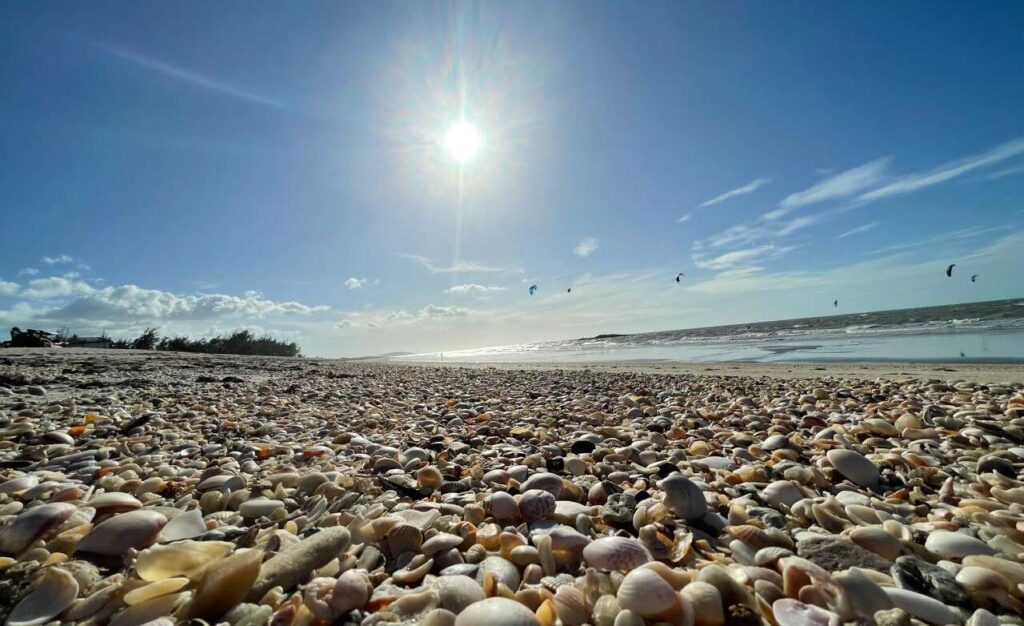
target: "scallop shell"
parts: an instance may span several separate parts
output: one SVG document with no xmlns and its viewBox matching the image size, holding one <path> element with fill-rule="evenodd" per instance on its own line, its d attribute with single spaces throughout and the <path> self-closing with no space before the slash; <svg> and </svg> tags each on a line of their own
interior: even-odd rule
<svg viewBox="0 0 1024 626">
<path fill-rule="evenodd" d="M 674 588 L 665 580 L 652 570 L 641 568 L 630 571 L 623 579 L 616 595 L 622 609 L 631 611 L 645 618 L 661 618 L 676 613 L 680 606 L 680 600 Z"/>
<path fill-rule="evenodd" d="M 528 522 L 536 521 L 547 517 L 554 513 L 556 505 L 556 499 L 550 492 L 539 489 L 531 489 L 524 492 L 520 498 L 519 503 L 519 512 L 523 519 Z"/>
<path fill-rule="evenodd" d="M 833 449 L 826 453 L 827 459 L 839 473 L 854 483 L 862 487 L 874 487 L 880 482 L 880 474 L 878 468 L 869 460 L 858 452 L 847 449 Z"/>
<path fill-rule="evenodd" d="M 663 479 L 657 486 L 665 493 L 664 502 L 678 517 L 688 521 L 700 520 L 708 511 L 707 502 L 702 491 L 694 482 L 683 476 L 676 474 Z"/>
<path fill-rule="evenodd" d="M 79 589 L 78 583 L 72 575 L 64 569 L 53 567 L 44 570 L 26 596 L 21 599 L 11 612 L 6 622 L 7 626 L 35 626 L 49 622 L 72 604 L 77 596 Z"/>
<path fill-rule="evenodd" d="M 587 607 L 583 592 L 571 585 L 565 585 L 558 588 L 552 599 L 555 611 L 560 621 L 566 626 L 580 626 L 589 620 L 590 612 Z"/>
<path fill-rule="evenodd" d="M 534 614 L 522 604 L 506 598 L 494 597 L 471 604 L 456 617 L 455 626 L 477 626 L 481 625 L 494 626 L 540 626 L 540 622 Z"/>
<path fill-rule="evenodd" d="M 792 482 L 785 480 L 778 480 L 767 485 L 761 492 L 762 497 L 772 506 L 777 507 L 784 505 L 787 507 L 791 507 L 797 502 L 803 499 L 804 495 Z"/>
<path fill-rule="evenodd" d="M 696 581 L 685 586 L 680 593 L 692 608 L 695 619 L 695 626 L 723 626 L 725 619 L 724 609 L 720 592 L 712 585 L 704 582 Z"/>
<path fill-rule="evenodd" d="M 636 540 L 623 537 L 603 537 L 589 543 L 583 550 L 583 557 L 589 566 L 604 570 L 615 570 L 627 572 L 635 569 L 652 560 L 652 556 L 645 546 Z"/>
</svg>

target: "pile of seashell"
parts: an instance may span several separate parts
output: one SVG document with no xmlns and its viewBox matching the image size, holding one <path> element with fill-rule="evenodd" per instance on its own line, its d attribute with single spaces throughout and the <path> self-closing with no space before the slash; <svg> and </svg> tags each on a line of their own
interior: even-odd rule
<svg viewBox="0 0 1024 626">
<path fill-rule="evenodd" d="M 672 624 L 685 626 L 1024 625 L 1024 394 L 1020 385 L 910 380 L 788 380 L 551 370 L 509 371 L 186 355 L 35 354 L 7 359 L 0 371 L 0 620 L 12 626 L 72 623 L 123 626 L 188 623 L 237 625 L 422 624 L 429 626 L 630 626 Z"/>
</svg>

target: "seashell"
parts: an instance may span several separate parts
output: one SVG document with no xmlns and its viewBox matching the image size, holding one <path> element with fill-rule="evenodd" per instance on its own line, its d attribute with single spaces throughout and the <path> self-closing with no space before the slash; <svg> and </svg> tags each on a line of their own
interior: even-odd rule
<svg viewBox="0 0 1024 626">
<path fill-rule="evenodd" d="M 513 600 L 495 597 L 476 602 L 464 609 L 457 617 L 455 621 L 455 626 L 478 626 L 484 624 L 491 626 L 540 626 L 539 620 L 529 609 Z"/>
<path fill-rule="evenodd" d="M 633 611 L 623 610 L 615 617 L 614 626 L 644 626 L 646 622 L 643 617 Z"/>
<path fill-rule="evenodd" d="M 527 522 L 531 522 L 543 519 L 553 514 L 556 506 L 556 499 L 550 492 L 539 489 L 531 489 L 524 492 L 521 496 L 519 502 L 519 511 L 522 518 Z"/>
<path fill-rule="evenodd" d="M 623 537 L 603 537 L 589 543 L 583 550 L 583 557 L 588 565 L 603 570 L 616 570 L 626 572 L 635 569 L 652 560 L 651 554 L 639 541 Z"/>
<path fill-rule="evenodd" d="M 132 626 L 146 624 L 159 618 L 164 618 L 175 613 L 191 599 L 191 592 L 185 591 L 177 593 L 162 595 L 140 604 L 128 607 L 114 615 L 109 622 L 110 626 Z"/>
<path fill-rule="evenodd" d="M 592 611 L 592 615 L 594 626 L 614 626 L 616 617 L 622 610 L 616 597 L 612 595 L 601 595 L 594 604 Z"/>
<path fill-rule="evenodd" d="M 499 520 L 519 519 L 519 505 L 511 495 L 506 492 L 500 491 L 492 494 L 487 501 L 488 509 L 492 516 Z"/>
<path fill-rule="evenodd" d="M 435 608 L 422 616 L 418 622 L 418 626 L 454 626 L 457 618 L 456 614 L 442 608 Z"/>
<path fill-rule="evenodd" d="M 838 615 L 830 611 L 789 598 L 784 598 L 775 601 L 772 605 L 772 612 L 778 626 L 840 626 L 842 623 Z"/>
<path fill-rule="evenodd" d="M 640 568 L 629 571 L 625 576 L 619 586 L 616 596 L 620 605 L 624 610 L 631 611 L 645 618 L 663 619 L 671 616 L 679 611 L 681 602 L 674 588 L 666 580 L 650 569 Z"/>
<path fill-rule="evenodd" d="M 157 539 L 157 543 L 165 543 L 187 539 L 193 539 L 203 534 L 208 530 L 204 521 L 202 515 L 198 509 L 193 509 L 176 516 L 167 523 L 160 532 Z"/>
<path fill-rule="evenodd" d="M 211 564 L 229 554 L 234 547 L 233 543 L 220 541 L 199 541 L 187 540 L 171 544 L 153 546 L 139 553 L 136 559 L 136 570 L 141 579 L 147 581 L 157 581 L 169 578 L 182 576 L 197 581 Z"/>
<path fill-rule="evenodd" d="M 985 591 L 1011 591 L 1012 587 L 1011 582 L 999 573 L 986 568 L 974 566 L 965 566 L 955 575 L 955 580 L 969 589 Z"/>
<path fill-rule="evenodd" d="M 54 529 L 58 527 L 74 514 L 77 508 L 72 504 L 66 503 L 49 503 L 23 510 L 11 521 L 0 528 L 0 552 L 10 554 L 19 554 L 40 538 L 44 538 Z"/>
<path fill-rule="evenodd" d="M 439 533 L 431 537 L 422 543 L 420 547 L 420 551 L 427 556 L 432 556 L 437 553 L 446 551 L 461 546 L 463 542 L 462 537 L 448 533 Z"/>
<path fill-rule="evenodd" d="M 280 500 L 261 498 L 256 498 L 241 503 L 239 507 L 239 511 L 244 518 L 250 519 L 254 519 L 262 517 L 268 517 L 277 510 L 284 507 L 284 503 Z"/>
<path fill-rule="evenodd" d="M 204 619 L 212 622 L 245 599 L 259 574 L 262 560 L 262 551 L 255 549 L 239 549 L 229 556 L 215 562 L 207 568 L 190 607 L 190 617 Z"/>
<path fill-rule="evenodd" d="M 976 555 L 972 555 L 964 558 L 962 563 L 966 566 L 973 566 L 985 568 L 994 571 L 1006 578 L 1015 586 L 1024 585 L 1024 565 L 1018 562 L 992 556 Z"/>
<path fill-rule="evenodd" d="M 789 549 L 775 546 L 770 546 L 760 549 L 755 553 L 754 564 L 761 567 L 774 567 L 778 560 L 786 557 L 793 556 L 793 552 Z"/>
<path fill-rule="evenodd" d="M 257 601 L 271 588 L 278 586 L 288 589 L 299 583 L 312 571 L 332 560 L 351 544 L 350 532 L 345 527 L 329 527 L 324 528 L 294 544 L 289 546 L 264 563 L 248 597 L 250 601 Z"/>
<path fill-rule="evenodd" d="M 153 510 L 141 509 L 122 513 L 109 518 L 93 528 L 77 545 L 76 552 L 113 556 L 119 556 L 131 549 L 142 549 L 152 544 L 168 518 Z"/>
<path fill-rule="evenodd" d="M 976 555 L 990 556 L 995 554 L 995 550 L 980 540 L 963 533 L 944 531 L 936 531 L 929 534 L 925 543 L 925 548 L 930 552 L 942 558 L 950 559 Z"/>
<path fill-rule="evenodd" d="M 555 612 L 563 625 L 568 626 L 580 626 L 588 621 L 590 617 L 590 612 L 587 607 L 583 592 L 571 585 L 565 585 L 558 588 L 552 599 Z"/>
<path fill-rule="evenodd" d="M 778 480 L 767 485 L 760 493 L 766 502 L 775 507 L 783 506 L 791 507 L 797 502 L 804 498 L 803 493 L 791 482 L 787 480 Z"/>
<path fill-rule="evenodd" d="M 14 607 L 7 619 L 7 626 L 35 626 L 48 623 L 72 604 L 77 596 L 79 589 L 78 583 L 70 573 L 58 567 L 51 567 L 43 570 L 29 591 Z"/>
<path fill-rule="evenodd" d="M 443 486 L 444 482 L 443 476 L 437 468 L 432 466 L 426 466 L 417 470 L 417 485 L 422 488 L 439 489 Z"/>
<path fill-rule="evenodd" d="M 902 553 L 902 543 L 894 536 L 880 526 L 856 527 L 849 532 L 849 537 L 854 543 L 891 561 L 895 560 Z"/>
<path fill-rule="evenodd" d="M 684 599 L 692 608 L 695 619 L 695 626 L 723 626 L 725 619 L 724 609 L 720 592 L 712 584 L 696 581 L 685 586 L 680 593 Z"/>
<path fill-rule="evenodd" d="M 416 527 L 410 524 L 403 523 L 393 527 L 386 533 L 387 551 L 392 558 L 396 558 L 400 555 L 409 552 L 418 552 L 422 544 L 422 532 Z"/>
<path fill-rule="evenodd" d="M 455 575 L 451 576 L 440 576 L 434 580 L 442 607 L 457 615 L 470 605 L 485 599 L 484 591 L 476 580 L 464 575 Z"/>
<path fill-rule="evenodd" d="M 930 597 L 904 589 L 887 587 L 883 589 L 897 607 L 924 621 L 937 625 L 956 624 L 960 621 L 957 615 L 949 608 L 941 602 Z"/>
<path fill-rule="evenodd" d="M 708 510 L 707 503 L 701 490 L 695 483 L 681 475 L 675 474 L 664 479 L 657 485 L 664 493 L 664 502 L 676 516 L 688 521 L 695 521 L 704 517 Z"/>
<path fill-rule="evenodd" d="M 544 472 L 533 475 L 521 485 L 521 489 L 524 493 L 530 490 L 537 489 L 548 492 L 557 500 L 561 494 L 563 489 L 562 478 L 555 474 Z"/>
<path fill-rule="evenodd" d="M 874 487 L 880 482 L 880 474 L 878 468 L 869 460 L 858 452 L 847 449 L 833 449 L 826 453 L 827 459 L 838 472 L 854 483 L 862 487 Z"/>
<path fill-rule="evenodd" d="M 188 578 L 178 577 L 173 578 L 168 578 L 138 587 L 129 592 L 123 597 L 123 601 L 130 606 L 137 605 L 157 597 L 168 594 L 177 592 L 187 586 L 190 582 Z"/>
<path fill-rule="evenodd" d="M 774 543 L 766 532 L 760 528 L 752 525 L 728 526 L 725 532 L 749 547 L 755 551 L 775 545 Z"/>
<path fill-rule="evenodd" d="M 479 583 L 483 583 L 485 578 L 488 574 L 492 574 L 496 580 L 511 589 L 518 589 L 521 579 L 520 574 L 515 565 L 506 559 L 499 556 L 488 556 L 479 563 L 475 579 Z"/>
<path fill-rule="evenodd" d="M 845 572 L 833 574 L 833 581 L 839 585 L 842 591 L 839 595 L 839 606 L 842 616 L 851 622 L 855 617 L 871 619 L 876 612 L 893 608 L 894 604 L 876 583 L 866 576 L 859 568 L 853 567 Z"/>
<path fill-rule="evenodd" d="M 114 513 L 120 513 L 138 509 L 142 507 L 142 503 L 130 494 L 119 492 L 107 492 L 97 495 L 88 501 L 88 506 L 95 509 L 97 515 L 104 515 Z"/>
</svg>

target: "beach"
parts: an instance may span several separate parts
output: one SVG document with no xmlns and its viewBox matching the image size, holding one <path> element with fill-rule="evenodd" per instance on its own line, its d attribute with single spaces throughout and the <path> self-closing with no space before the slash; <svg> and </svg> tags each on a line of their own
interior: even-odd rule
<svg viewBox="0 0 1024 626">
<path fill-rule="evenodd" d="M 296 359 L 79 349 L 10 349 L 0 351 L 0 619 L 10 623 L 173 624 L 195 619 L 211 624 L 643 625 L 743 626 L 1024 624 L 1024 365 L 991 363 L 781 363 L 649 361 L 437 364 L 378 360 Z"/>
</svg>

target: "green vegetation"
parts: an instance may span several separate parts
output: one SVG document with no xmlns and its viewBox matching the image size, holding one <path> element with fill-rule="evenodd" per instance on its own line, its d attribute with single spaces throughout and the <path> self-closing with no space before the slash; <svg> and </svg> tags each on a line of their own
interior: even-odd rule
<svg viewBox="0 0 1024 626">
<path fill-rule="evenodd" d="M 186 337 L 160 337 L 156 328 L 147 328 L 140 336 L 133 340 L 118 340 L 113 343 L 113 348 L 170 351 L 217 354 L 257 355 L 268 356 L 301 357 L 301 350 L 295 342 L 284 342 L 266 335 L 259 338 L 248 330 L 239 330 L 226 337 L 220 336 L 209 339 L 201 339 L 193 340 Z"/>
</svg>

